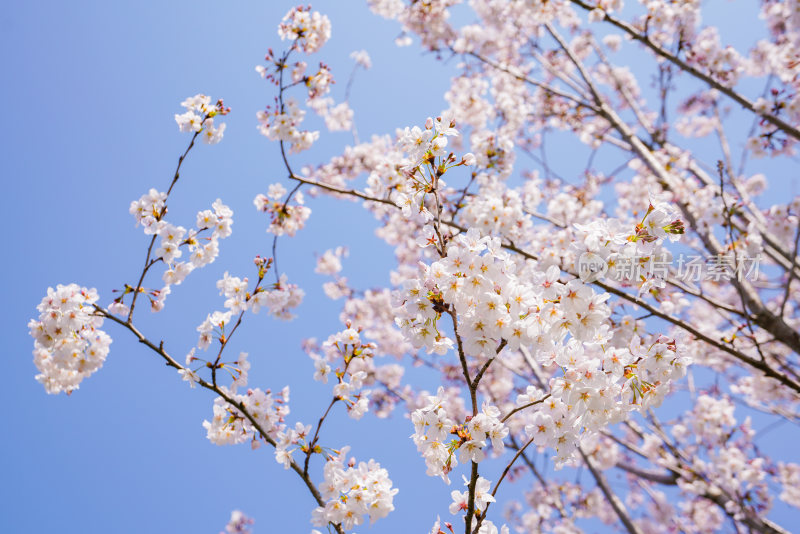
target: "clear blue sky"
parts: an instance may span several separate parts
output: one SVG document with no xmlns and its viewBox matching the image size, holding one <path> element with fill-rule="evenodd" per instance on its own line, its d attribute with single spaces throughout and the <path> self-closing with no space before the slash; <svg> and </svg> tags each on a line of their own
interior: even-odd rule
<svg viewBox="0 0 800 534">
<path fill-rule="evenodd" d="M 0 443 L 0 532 L 132 533 L 137 532 L 217 533 L 235 507 L 256 518 L 256 532 L 308 532 L 312 499 L 297 477 L 278 466 L 269 448 L 217 447 L 207 442 L 201 422 L 211 416 L 212 395 L 189 388 L 157 358 L 109 323 L 106 329 L 114 339 L 106 365 L 71 396 L 48 396 L 36 381 L 26 324 L 49 285 L 73 282 L 98 289 L 103 303 L 111 301 L 111 289 L 136 281 L 147 240 L 128 213 L 128 204 L 150 188 L 165 189 L 189 137 L 178 132 L 172 117 L 185 97 L 203 91 L 233 108 L 223 142 L 216 146 L 199 145 L 186 163 L 171 204 L 171 221 L 189 226 L 195 212 L 219 198 L 234 209 L 234 236 L 222 242 L 221 259 L 175 288 L 162 315 L 139 314 L 143 330 L 180 358 L 196 343 L 195 327 L 212 311 L 223 307 L 213 283 L 228 269 L 233 275 L 250 276 L 253 255 L 270 255 L 266 219 L 252 208 L 253 196 L 286 177 L 275 146 L 256 133 L 255 112 L 273 100 L 276 91 L 253 72 L 268 47 L 282 48 L 274 28 L 292 3 L 272 0 L 223 3 L 196 1 L 118 3 L 100 2 L 17 2 L 0 13 L 4 84 L 0 85 L 5 124 L 0 133 L 3 183 L 8 196 L 3 317 L 10 336 L 0 400 L 11 410 Z M 298 346 L 303 337 L 325 337 L 338 329 L 338 303 L 329 302 L 320 291 L 323 278 L 313 273 L 315 254 L 342 244 L 351 246 L 344 273 L 362 289 L 387 283 L 392 251 L 373 236 L 371 218 L 354 205 L 318 199 L 306 230 L 280 244 L 281 267 L 308 292 L 298 322 L 278 323 L 262 315 L 248 318 L 230 351 L 247 350 L 252 360 L 251 385 L 275 389 L 293 385 L 291 421 L 315 422 L 328 402 L 330 388 L 310 381 L 314 368 Z M 447 107 L 443 99 L 454 64 L 444 65 L 413 47 L 399 49 L 392 44 L 399 27 L 370 14 L 362 2 L 328 2 L 314 3 L 333 20 L 333 40 L 308 61 L 326 61 L 339 82 L 333 94 L 340 101 L 353 64 L 349 52 L 366 47 L 373 60 L 373 70 L 359 73 L 351 95 L 361 138 L 420 123 Z M 323 444 L 337 447 L 351 442 L 357 459 L 375 458 L 387 469 L 400 492 L 395 499 L 396 511 L 371 531 L 391 533 L 427 532 L 438 513 L 448 518 L 449 488 L 424 474 L 424 466 L 410 440 L 411 424 L 400 416 L 382 422 L 369 417 L 357 423 L 338 414 L 324 432 Z M 323 162 L 351 141 L 348 134 L 323 134 L 324 141 L 294 162 Z"/>
</svg>

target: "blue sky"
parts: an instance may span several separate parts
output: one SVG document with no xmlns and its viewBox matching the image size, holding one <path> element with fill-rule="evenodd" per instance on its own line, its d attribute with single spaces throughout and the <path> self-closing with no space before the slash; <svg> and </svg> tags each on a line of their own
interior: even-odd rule
<svg viewBox="0 0 800 534">
<path fill-rule="evenodd" d="M 195 326 L 223 304 L 213 284 L 226 270 L 237 276 L 252 276 L 252 257 L 271 254 L 266 218 L 254 210 L 251 200 L 271 183 L 286 179 L 276 146 L 256 133 L 255 112 L 273 101 L 276 91 L 253 71 L 268 48 L 281 49 L 275 26 L 293 3 L 283 1 L 227 3 L 176 1 L 165 3 L 52 2 L 15 4 L 1 13 L 4 82 L 0 88 L 6 125 L 0 132 L 3 183 L 9 199 L 6 259 L 0 268 L 6 280 L 3 316 L 10 336 L 1 401 L 14 409 L 0 440 L 0 530 L 7 532 L 218 532 L 235 507 L 256 518 L 256 532 L 308 532 L 312 499 L 295 475 L 282 470 L 267 447 L 254 452 L 246 446 L 220 448 L 207 442 L 201 422 L 211 416 L 212 395 L 186 386 L 153 355 L 108 323 L 106 329 L 114 339 L 106 365 L 71 396 L 48 396 L 35 379 L 26 324 L 49 285 L 73 282 L 98 289 L 104 303 L 112 298 L 111 289 L 135 282 L 148 241 L 128 213 L 128 204 L 150 188 L 165 189 L 189 137 L 178 132 L 173 119 L 183 98 L 202 91 L 232 107 L 224 140 L 216 146 L 199 145 L 188 158 L 170 204 L 170 220 L 188 227 L 196 212 L 220 198 L 234 210 L 234 236 L 222 242 L 221 259 L 175 288 L 162 315 L 139 314 L 141 328 L 180 359 L 196 342 Z M 304 337 L 324 338 L 338 329 L 338 305 L 322 296 L 323 278 L 313 273 L 315 254 L 342 244 L 351 247 L 344 273 L 362 289 L 387 283 L 392 251 L 373 236 L 371 217 L 355 205 L 316 198 L 307 228 L 279 245 L 281 268 L 308 293 L 298 321 L 282 324 L 261 315 L 248 318 L 230 351 L 248 350 L 252 360 L 251 385 L 278 390 L 286 384 L 293 386 L 291 421 L 315 422 L 328 403 L 330 388 L 310 381 L 314 368 L 298 346 Z M 420 123 L 446 107 L 443 96 L 455 67 L 411 48 L 394 47 L 398 26 L 371 15 L 362 2 L 323 2 L 313 5 L 333 20 L 333 39 L 309 60 L 329 63 L 338 81 L 333 96 L 340 101 L 353 64 L 349 53 L 365 47 L 372 57 L 374 69 L 359 73 L 351 94 L 361 138 Z M 396 511 L 372 532 L 427 532 L 438 513 L 446 517 L 450 488 L 424 475 L 424 466 L 410 441 L 411 425 L 401 417 L 380 421 L 368 417 L 357 423 L 337 413 L 325 429 L 323 443 L 335 447 L 350 443 L 358 460 L 374 458 L 387 468 L 400 492 L 395 499 Z M 293 157 L 294 165 L 324 161 L 352 141 L 347 133 L 326 134 L 311 153 Z"/>
</svg>

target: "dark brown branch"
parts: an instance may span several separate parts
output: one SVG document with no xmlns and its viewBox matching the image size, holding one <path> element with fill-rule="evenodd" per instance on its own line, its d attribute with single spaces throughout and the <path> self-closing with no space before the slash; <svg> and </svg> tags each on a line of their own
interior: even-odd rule
<svg viewBox="0 0 800 534">
<path fill-rule="evenodd" d="M 154 245 L 158 235 L 154 234 L 152 237 L 147 250 L 144 266 L 136 286 L 134 289 L 132 300 L 127 318 L 129 324 L 132 320 L 133 314 L 137 299 L 139 294 L 142 290 L 142 284 L 147 273 L 155 262 L 150 259 Z M 173 178 L 165 196 L 168 198 L 172 190 L 180 177 L 180 171 L 182 164 L 190 151 L 193 147 L 196 139 L 200 133 L 200 131 L 194 133 L 188 146 L 184 152 L 179 158 Z M 159 215 L 159 221 L 166 213 L 166 198 L 165 204 Z"/>
</svg>

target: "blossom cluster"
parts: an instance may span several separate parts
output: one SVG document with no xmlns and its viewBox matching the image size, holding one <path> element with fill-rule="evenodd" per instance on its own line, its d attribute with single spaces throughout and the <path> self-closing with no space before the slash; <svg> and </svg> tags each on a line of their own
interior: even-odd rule
<svg viewBox="0 0 800 534">
<path fill-rule="evenodd" d="M 282 274 L 279 278 L 278 282 L 272 285 L 272 289 L 262 292 L 266 295 L 260 297 L 260 302 L 257 294 L 256 299 L 252 308 L 255 314 L 258 310 L 257 305 L 261 305 L 266 306 L 270 314 L 277 318 L 285 320 L 290 320 L 294 318 L 292 311 L 302 303 L 305 293 L 299 286 L 288 282 L 288 275 Z"/>
<path fill-rule="evenodd" d="M 670 430 L 675 443 L 669 443 L 653 435 L 645 436 L 640 449 L 657 464 L 669 468 L 679 468 L 689 470 L 693 475 L 678 480 L 678 485 L 685 494 L 701 496 L 720 494 L 738 496 L 747 495 L 748 499 L 767 507 L 771 506 L 772 498 L 769 482 L 776 482 L 784 486 L 784 491 L 779 497 L 795 507 L 799 504 L 793 499 L 792 480 L 792 471 L 798 471 L 795 464 L 773 464 L 754 441 L 756 435 L 750 416 L 741 421 L 736 419 L 733 401 L 726 395 L 713 396 L 703 391 L 696 398 L 694 407 L 683 414 Z M 739 517 L 747 512 L 740 498 L 725 503 L 726 514 Z M 719 509 L 712 509 L 707 520 L 699 521 L 719 529 L 726 518 Z M 681 452 L 677 455 L 672 447 L 678 447 Z"/>
<path fill-rule="evenodd" d="M 598 220 L 588 224 L 574 224 L 577 239 L 571 247 L 576 259 L 572 268 L 586 281 L 592 282 L 604 276 L 618 280 L 623 280 L 626 284 L 638 286 L 640 294 L 645 294 L 654 288 L 664 288 L 666 273 L 656 267 L 660 264 L 668 264 L 672 258 L 672 254 L 663 245 L 666 239 L 676 242 L 684 232 L 683 223 L 670 205 L 658 202 L 656 206 L 650 205 L 642 220 L 632 228 L 622 221 L 615 219 Z"/>
<path fill-rule="evenodd" d="M 350 55 L 350 58 L 354 60 L 358 66 L 368 70 L 372 67 L 372 62 L 368 52 L 362 49 L 362 50 L 353 51 Z"/>
<path fill-rule="evenodd" d="M 516 190 L 507 188 L 504 183 L 495 177 L 484 177 L 478 181 L 481 185 L 480 191 L 468 199 L 461 213 L 462 220 L 470 227 L 478 228 L 486 235 L 490 234 L 505 237 L 514 242 L 519 242 L 530 231 L 532 224 L 530 217 L 525 212 L 524 197 Z"/>
<path fill-rule="evenodd" d="M 287 274 L 281 275 L 278 282 L 274 283 L 270 289 L 263 287 L 259 283 L 252 292 L 248 292 L 248 278 L 231 277 L 226 271 L 223 278 L 217 282 L 217 287 L 220 291 L 220 295 L 226 298 L 224 305 L 227 311 L 223 312 L 216 311 L 208 315 L 201 325 L 196 328 L 200 335 L 197 347 L 205 351 L 214 339 L 219 339 L 221 343 L 225 340 L 226 334 L 225 329 L 230 326 L 233 315 L 250 311 L 257 314 L 262 307 L 267 309 L 270 314 L 277 318 L 290 320 L 294 317 L 290 311 L 300 305 L 304 296 L 305 292 L 294 284 L 289 284 Z"/>
<path fill-rule="evenodd" d="M 254 523 L 253 519 L 247 516 L 239 510 L 233 510 L 230 519 L 225 527 L 225 531 L 219 534 L 251 534 L 250 526 Z"/>
<path fill-rule="evenodd" d="M 201 93 L 185 100 L 180 104 L 188 110 L 182 114 L 175 114 L 175 120 L 181 132 L 188 132 L 198 134 L 202 133 L 202 140 L 208 144 L 217 144 L 223 137 L 226 125 L 222 123 L 215 126 L 214 117 L 229 113 L 230 109 L 225 107 L 221 99 L 214 104 L 211 103 L 211 98 Z"/>
<path fill-rule="evenodd" d="M 407 127 L 397 132 L 397 148 L 406 155 L 407 160 L 404 167 L 409 173 L 424 163 L 432 162 L 433 158 L 447 155 L 448 137 L 458 137 L 459 133 L 455 126 L 455 121 L 446 116 L 433 119 L 429 117 L 426 121 L 424 128 L 414 127 Z"/>
<path fill-rule="evenodd" d="M 215 261 L 219 253 L 219 241 L 232 235 L 233 211 L 219 199 L 214 202 L 211 210 L 203 210 L 197 213 L 195 228 L 188 230 L 184 227 L 171 224 L 164 219 L 167 212 L 167 193 L 161 192 L 152 189 L 138 200 L 131 203 L 129 211 L 136 219 L 138 225 L 142 225 L 146 234 L 157 236 L 161 238 L 159 245 L 154 251 L 153 260 L 161 260 L 167 267 L 161 278 L 165 285 L 162 289 L 151 291 L 151 307 L 153 311 L 162 311 L 166 297 L 170 294 L 172 285 L 180 285 L 193 270 L 203 267 Z M 128 309 L 122 299 L 135 289 L 126 285 L 126 290 L 113 303 L 111 311 L 122 314 L 128 313 Z M 183 255 L 184 247 L 190 256 L 187 261 L 178 261 Z"/>
<path fill-rule="evenodd" d="M 347 329 L 330 336 L 323 344 L 312 338 L 304 341 L 303 348 L 314 364 L 314 379 L 326 384 L 332 376 L 336 379 L 334 394 L 336 399 L 344 402 L 352 418 L 359 419 L 367 410 L 377 417 L 386 418 L 392 413 L 400 399 L 399 390 L 407 391 L 409 386 L 401 384 L 405 369 L 397 363 L 380 363 L 380 356 L 395 355 L 410 347 L 390 324 L 391 311 L 389 293 L 367 291 L 364 298 L 348 298 L 341 318 Z M 366 337 L 377 340 L 367 343 L 362 340 Z M 355 327 L 356 321 L 361 326 Z"/>
<path fill-rule="evenodd" d="M 455 345 L 441 330 L 440 319 L 445 314 L 453 314 L 464 354 L 482 360 L 493 358 L 497 350 L 530 347 L 533 358 L 546 368 L 556 366 L 563 370 L 563 376 L 551 379 L 549 386 L 551 397 L 534 415 L 526 430 L 539 446 L 555 448 L 561 463 L 569 459 L 582 439 L 582 432 L 593 433 L 610 423 L 622 420 L 628 411 L 658 405 L 668 391 L 670 382 L 684 375 L 688 358 L 677 354 L 674 341 L 668 340 L 647 346 L 634 335 L 629 347 L 613 347 L 607 294 L 597 294 L 579 278 L 561 283 L 558 269 L 553 265 L 543 272 L 532 265 L 519 265 L 502 249 L 498 238 L 482 237 L 477 229 L 470 229 L 467 233 L 456 236 L 449 244 L 445 257 L 428 266 L 423 265 L 420 277 L 407 280 L 396 296 L 397 323 L 411 344 L 442 355 Z M 452 454 L 434 439 L 421 447 L 432 475 L 445 473 Z M 427 424 L 445 431 L 452 423 L 443 411 L 440 418 Z M 482 458 L 480 445 L 471 459 Z"/>
<path fill-rule="evenodd" d="M 137 225 L 143 225 L 144 233 L 149 235 L 158 234 L 164 224 L 160 222 L 165 212 L 167 194 L 152 188 L 137 201 L 132 201 L 128 212 L 135 217 Z"/>
<path fill-rule="evenodd" d="M 163 275 L 164 282 L 169 285 L 181 283 L 189 272 L 196 268 L 200 268 L 213 262 L 219 254 L 219 240 L 229 237 L 232 232 L 232 210 L 217 199 L 212 205 L 213 210 L 204 210 L 197 213 L 196 229 L 190 232 L 186 237 L 182 227 L 165 226 L 165 231 L 160 232 L 161 245 L 156 254 L 161 253 L 164 260 L 170 267 Z M 171 253 L 175 246 L 186 244 L 189 254 L 189 261 L 183 262 L 172 262 L 168 260 L 179 257 L 179 253 Z M 199 234 L 210 230 L 211 235 L 206 237 Z M 163 254 L 169 252 L 168 257 L 164 259 Z"/>
<path fill-rule="evenodd" d="M 243 394 L 229 392 L 228 395 L 234 403 L 242 405 L 253 419 L 252 421 L 237 408 L 220 396 L 215 399 L 213 407 L 213 417 L 211 421 L 205 420 L 202 425 L 206 430 L 208 440 L 217 445 L 227 445 L 243 443 L 248 440 L 252 442 L 254 447 L 258 447 L 260 437 L 267 436 L 274 440 L 284 427 L 283 421 L 289 413 L 289 390 L 288 386 L 283 389 L 278 397 L 274 397 L 269 390 L 265 392 L 259 389 L 249 389 Z"/>
<path fill-rule="evenodd" d="M 353 111 L 346 101 L 336 104 L 333 98 L 326 96 L 335 82 L 332 72 L 326 64 L 320 62 L 318 70 L 312 74 L 307 72 L 308 64 L 301 60 L 289 65 L 288 60 L 291 51 L 299 48 L 308 53 L 318 50 L 330 35 L 330 24 L 327 18 L 316 12 L 311 12 L 309 8 L 298 7 L 291 10 L 278 30 L 283 39 L 292 38 L 297 40 L 287 53 L 279 57 L 269 50 L 264 59 L 272 66 L 257 65 L 255 68 L 259 75 L 279 86 L 281 92 L 294 85 L 303 84 L 307 90 L 307 106 L 323 119 L 329 131 L 345 131 L 353 129 Z M 282 94 L 280 103 L 274 112 L 267 110 L 257 114 L 262 133 L 273 140 L 288 141 L 292 143 L 290 150 L 295 153 L 307 149 L 318 137 L 318 132 L 302 131 L 298 128 L 304 117 L 304 113 L 294 101 L 287 99 L 285 106 Z M 358 66 L 368 69 L 372 64 L 366 51 L 358 51 L 352 55 Z M 286 71 L 290 76 L 292 84 L 288 86 L 283 84 Z M 285 22 L 291 19 L 291 23 Z"/>
<path fill-rule="evenodd" d="M 255 197 L 254 204 L 257 210 L 270 214 L 270 224 L 266 231 L 277 236 L 286 234 L 293 237 L 297 231 L 303 228 L 311 213 L 311 209 L 304 205 L 304 197 L 301 191 L 296 192 L 293 196 L 295 204 L 289 205 L 289 199 L 284 200 L 286 189 L 280 184 L 273 184 L 269 186 L 267 195 L 260 194 Z"/>
<path fill-rule="evenodd" d="M 327 66 L 321 63 L 317 73 L 303 78 L 308 91 L 308 97 L 307 104 L 315 113 L 323 118 L 329 131 L 346 131 L 352 129 L 354 113 L 347 102 L 336 103 L 332 97 L 326 96 L 330 91 L 331 86 L 334 82 L 333 74 Z"/>
<path fill-rule="evenodd" d="M 453 346 L 453 341 L 439 331 L 438 322 L 444 311 L 457 313 L 461 326 L 459 330 L 463 340 L 465 354 L 474 356 L 494 354 L 500 339 L 505 339 L 512 350 L 533 341 L 533 334 L 537 328 L 535 317 L 529 312 L 539 304 L 535 299 L 535 285 L 523 283 L 516 275 L 517 266 L 502 249 L 498 238 L 481 237 L 479 229 L 473 229 L 455 238 L 449 245 L 445 257 L 424 268 L 419 278 L 408 279 L 396 295 L 397 309 L 397 323 L 409 340 L 417 347 L 425 347 L 428 351 L 442 354 Z M 550 288 L 551 280 L 546 290 L 555 298 L 555 286 Z M 598 326 L 584 319 L 588 326 Z"/>
<path fill-rule="evenodd" d="M 34 339 L 34 362 L 40 373 L 35 377 L 51 395 L 63 392 L 69 393 L 78 388 L 81 381 L 102 367 L 108 353 L 111 339 L 101 328 L 104 319 L 95 314 L 94 304 L 99 300 L 95 290 L 80 287 L 75 284 L 57 286 L 55 290 L 51 287 L 37 308 L 40 313 L 38 320 L 33 319 L 27 324 Z"/>
<path fill-rule="evenodd" d="M 296 153 L 308 149 L 319 137 L 319 131 L 300 130 L 300 126 L 305 116 L 305 112 L 294 99 L 289 99 L 282 108 L 278 107 L 272 109 L 268 107 L 262 111 L 257 112 L 257 118 L 259 122 L 259 131 L 270 140 L 290 143 L 289 152 Z"/>
<path fill-rule="evenodd" d="M 284 17 L 278 28 L 278 34 L 282 40 L 294 40 L 293 46 L 299 48 L 306 53 L 313 53 L 319 50 L 331 36 L 331 24 L 329 18 L 316 11 L 311 11 L 310 7 L 298 6 L 292 8 Z"/>
<path fill-rule="evenodd" d="M 338 247 L 335 249 L 331 249 L 327 250 L 318 258 L 315 272 L 319 274 L 330 275 L 337 275 L 342 269 L 341 258 L 349 253 L 345 247 Z"/>
<path fill-rule="evenodd" d="M 401 208 L 402 216 L 416 224 L 424 224 L 434 219 L 435 205 L 443 201 L 438 192 L 446 190 L 447 186 L 442 177 L 450 168 L 465 165 L 472 165 L 476 162 L 473 154 L 466 154 L 461 160 L 457 160 L 454 154 L 447 150 L 449 138 L 460 136 L 454 120 L 446 116 L 434 119 L 429 117 L 422 129 L 417 126 L 397 130 L 394 149 L 370 177 L 368 181 L 371 191 L 396 190 L 392 198 L 396 206 Z M 430 244 L 434 244 L 431 233 L 425 236 Z"/>
<path fill-rule="evenodd" d="M 319 347 L 312 341 L 306 341 L 306 350 L 313 361 L 315 370 L 314 379 L 326 384 L 330 376 L 334 376 L 337 381 L 333 389 L 334 398 L 345 403 L 350 417 L 358 420 L 368 411 L 371 390 L 362 388 L 366 385 L 373 384 L 381 378 L 388 379 L 385 372 L 380 371 L 372 361 L 374 345 L 370 343 L 363 343 L 358 329 L 352 328 L 348 321 L 348 328 L 331 336 Z M 335 371 L 332 365 L 336 365 Z"/>
<path fill-rule="evenodd" d="M 554 362 L 565 369 L 563 377 L 550 379 L 550 395 L 532 414 L 525 431 L 538 446 L 555 448 L 558 462 L 565 462 L 570 459 L 582 441 L 593 435 L 607 425 L 624 420 L 629 412 L 658 406 L 670 389 L 670 382 L 685 376 L 688 358 L 676 354 L 674 345 L 658 343 L 648 348 L 632 343 L 631 347 L 638 347 L 643 352 L 637 355 L 626 349 L 608 348 L 602 353 L 586 349 L 574 339 L 556 352 Z"/>
<path fill-rule="evenodd" d="M 365 517 L 369 518 L 372 524 L 394 510 L 393 499 L 399 489 L 393 488 L 387 471 L 374 461 L 355 463 L 355 459 L 346 459 L 350 447 L 343 447 L 335 456 L 331 455 L 324 467 L 324 481 L 320 488 L 320 493 L 326 502 L 324 507 L 317 507 L 312 513 L 312 524 L 316 526 L 324 526 L 329 523 L 340 524 L 347 530 L 363 523 Z"/>
<path fill-rule="evenodd" d="M 482 477 L 478 477 L 475 486 L 474 495 L 474 499 L 475 510 L 479 512 L 484 510 L 490 502 L 496 502 L 495 497 L 490 493 L 491 485 L 490 481 Z M 467 510 L 468 506 L 468 491 L 461 492 L 454 490 L 450 493 L 453 500 L 449 508 L 450 512 L 454 515 Z M 469 480 L 464 476 L 464 485 L 469 486 Z"/>
<path fill-rule="evenodd" d="M 481 462 L 486 458 L 485 449 L 490 442 L 496 455 L 502 454 L 505 446 L 503 440 L 509 433 L 509 429 L 501 422 L 499 408 L 484 402 L 481 412 L 473 416 L 468 416 L 464 422 L 457 423 L 448 416 L 444 388 L 440 387 L 435 396 L 429 396 L 426 405 L 414 411 L 411 416 L 415 432 L 411 437 L 425 460 L 428 476 L 441 476 L 443 480 L 449 483 L 448 473 L 460 463 Z"/>
</svg>

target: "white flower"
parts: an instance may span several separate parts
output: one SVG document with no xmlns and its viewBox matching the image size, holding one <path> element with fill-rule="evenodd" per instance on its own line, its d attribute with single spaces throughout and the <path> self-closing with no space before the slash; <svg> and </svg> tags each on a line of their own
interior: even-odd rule
<svg viewBox="0 0 800 534">
<path fill-rule="evenodd" d="M 393 498 L 398 491 L 394 488 L 386 470 L 373 460 L 361 462 L 356 466 L 354 460 L 346 463 L 346 457 L 350 447 L 343 447 L 338 456 L 330 457 L 324 468 L 324 481 L 320 488 L 321 495 L 326 501 L 325 506 L 316 508 L 312 513 L 311 523 L 315 526 L 325 526 L 328 522 L 341 523 L 346 530 L 352 530 L 353 526 L 362 524 L 365 516 L 372 522 L 384 517 L 394 509 Z"/>
<path fill-rule="evenodd" d="M 178 372 L 181 376 L 184 381 L 188 381 L 191 387 L 194 388 L 199 380 L 199 378 L 195 372 L 187 368 L 179 369 Z"/>
<path fill-rule="evenodd" d="M 331 367 L 328 363 L 321 359 L 317 359 L 314 361 L 315 371 L 314 376 L 314 380 L 319 381 L 323 383 L 327 383 L 329 375 L 331 371 Z"/>
<path fill-rule="evenodd" d="M 238 409 L 230 405 L 222 397 L 217 397 L 214 402 L 212 421 L 204 421 L 203 425 L 207 432 L 208 439 L 213 443 L 219 445 L 237 444 L 256 439 L 256 429 L 248 418 L 243 415 Z M 231 398 L 238 403 L 242 403 L 258 424 L 261 430 L 274 440 L 283 429 L 282 419 L 289 413 L 288 402 L 288 388 L 285 388 L 281 399 L 273 398 L 271 393 L 256 389 L 249 389 L 246 394 L 230 394 Z"/>
<path fill-rule="evenodd" d="M 181 132 L 187 132 L 197 134 L 202 132 L 204 141 L 208 144 L 216 144 L 222 139 L 224 131 L 227 126 L 223 123 L 215 126 L 213 117 L 218 114 L 226 115 L 230 108 L 224 108 L 221 100 L 214 104 L 211 103 L 211 98 L 202 94 L 198 94 L 183 101 L 181 105 L 188 110 L 182 114 L 175 114 L 174 118 Z"/>
<path fill-rule="evenodd" d="M 284 17 L 278 29 L 278 33 L 282 40 L 297 40 L 296 46 L 308 54 L 318 51 L 331 35 L 331 23 L 327 16 L 323 15 L 316 11 L 312 12 L 309 7 L 298 6 L 291 9 Z"/>
<path fill-rule="evenodd" d="M 34 339 L 34 363 L 40 372 L 35 379 L 43 384 L 48 393 L 53 394 L 64 392 L 69 393 L 78 388 L 81 381 L 102 367 L 108 353 L 111 339 L 100 327 L 104 320 L 95 313 L 94 304 L 98 299 L 97 291 L 73 284 L 57 286 L 55 290 L 51 287 L 37 308 L 40 313 L 38 320 L 32 320 L 27 324 Z"/>
<path fill-rule="evenodd" d="M 482 477 L 478 477 L 475 488 L 474 497 L 474 502 L 476 511 L 483 511 L 490 502 L 495 502 L 495 498 L 491 495 L 490 490 L 491 483 Z M 450 512 L 454 514 L 467 510 L 467 502 L 469 495 L 468 491 L 463 492 L 455 491 L 451 491 L 451 497 L 453 500 L 449 508 Z M 469 486 L 469 480 L 464 476 L 464 485 Z"/>
<path fill-rule="evenodd" d="M 137 201 L 131 202 L 129 212 L 136 218 L 137 226 L 140 224 L 144 227 L 144 232 L 150 235 L 160 233 L 161 228 L 165 225 L 161 220 L 163 210 L 164 210 L 167 194 L 163 192 L 159 192 L 154 189 L 150 189 L 148 193 L 144 195 Z"/>
</svg>

